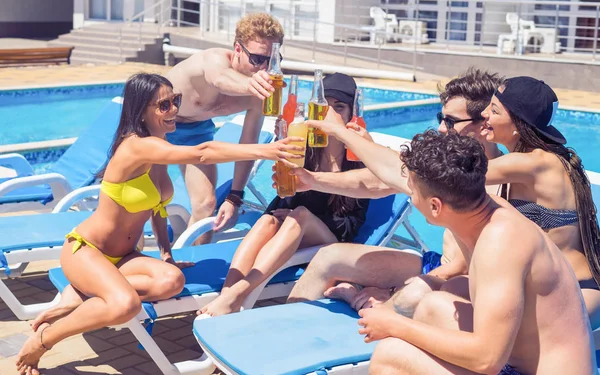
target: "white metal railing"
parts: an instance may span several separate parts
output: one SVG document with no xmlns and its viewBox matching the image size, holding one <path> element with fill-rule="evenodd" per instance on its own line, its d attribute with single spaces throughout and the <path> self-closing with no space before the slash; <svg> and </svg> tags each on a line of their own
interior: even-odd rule
<svg viewBox="0 0 600 375">
<path fill-rule="evenodd" d="M 514 1 L 478 0 L 456 1 L 433 1 L 415 0 L 393 5 L 389 0 L 379 0 L 385 18 L 383 26 L 375 22 L 376 17 L 371 17 L 371 7 L 360 5 L 360 0 L 338 0 L 334 3 L 323 0 L 159 0 L 153 6 L 127 20 L 128 27 L 152 14 L 159 32 L 166 23 L 180 28 L 198 27 L 201 37 L 207 32 L 221 34 L 233 43 L 236 22 L 247 12 L 266 11 L 277 17 L 284 28 L 286 41 L 283 48 L 296 42 L 311 50 L 313 63 L 318 52 L 334 53 L 343 56 L 344 66 L 352 58 L 368 59 L 379 64 L 390 64 L 411 69 L 415 72 L 422 69 L 417 66 L 417 55 L 436 49 L 466 52 L 478 55 L 525 55 L 532 59 L 556 58 L 558 53 L 567 53 L 570 58 L 587 60 L 594 64 L 598 53 L 600 2 L 533 0 Z M 384 60 L 381 53 L 387 49 L 399 49 L 412 53 L 412 63 Z M 355 46 L 368 46 L 376 50 L 369 56 L 363 51 L 359 54 L 350 53 Z M 512 12 L 515 22 L 512 26 L 507 23 L 506 14 Z M 138 40 L 141 48 L 141 24 Z M 120 39 L 120 50 L 124 42 Z"/>
<path fill-rule="evenodd" d="M 171 9 L 171 0 L 157 0 L 153 5 L 143 10 L 124 21 L 124 24 L 119 27 L 119 35 L 118 37 L 120 62 L 123 62 L 123 31 L 127 30 L 131 30 L 134 22 L 136 22 L 138 27 L 137 38 L 137 43 L 136 47 L 138 51 L 142 50 L 144 45 L 142 39 L 143 32 L 142 27 L 148 22 L 144 22 L 147 17 L 150 17 L 156 25 L 156 33 L 157 37 L 162 37 L 162 27 L 171 20 L 170 7 Z M 168 10 L 168 16 L 164 14 Z"/>
</svg>

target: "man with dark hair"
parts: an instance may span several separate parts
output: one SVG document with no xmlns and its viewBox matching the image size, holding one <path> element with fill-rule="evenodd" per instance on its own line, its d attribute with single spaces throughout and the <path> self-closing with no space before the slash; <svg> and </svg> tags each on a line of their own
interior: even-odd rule
<svg viewBox="0 0 600 375">
<path fill-rule="evenodd" d="M 356 309 L 387 301 L 406 316 L 412 316 L 415 306 L 426 293 L 437 290 L 449 279 L 468 272 L 457 241 L 447 229 L 444 234 L 442 265 L 423 275 L 406 280 L 399 278 L 398 269 L 412 271 L 414 255 L 377 247 L 358 245 L 333 245 L 321 249 L 290 295 L 290 301 L 319 299 L 325 296 L 344 299 Z M 496 89 L 504 81 L 499 75 L 471 68 L 439 89 L 443 108 L 438 115 L 439 131 L 445 134 L 450 130 L 477 139 L 484 147 L 486 155 L 490 160 L 501 155 L 497 145 L 486 141 L 479 133 L 483 120 L 481 113 L 488 105 Z M 298 178 L 297 191 L 309 189 L 358 197 L 376 198 L 400 192 L 410 194 L 405 178 L 397 173 L 400 163 L 397 152 L 375 145 L 375 155 L 380 149 L 385 149 L 378 161 L 378 167 L 387 166 L 389 183 L 383 182 L 368 169 L 338 173 L 313 173 L 301 169 L 295 171 Z M 445 286 L 453 293 L 464 296 L 468 295 L 467 278 L 455 280 Z M 487 186 L 489 194 L 498 194 L 498 186 Z M 366 286 L 360 292 L 354 284 Z"/>
<path fill-rule="evenodd" d="M 364 334 L 366 342 L 381 340 L 371 359 L 370 374 L 498 374 L 507 375 L 530 374 L 596 374 L 596 364 L 591 337 L 591 331 L 576 278 L 565 258 L 546 233 L 500 198 L 488 195 L 484 187 L 488 161 L 481 145 L 471 138 L 453 133 L 445 136 L 431 130 L 413 137 L 410 148 L 404 146 L 400 157 L 410 190 L 413 204 L 432 224 L 447 227 L 465 246 L 461 248 L 464 257 L 469 260 L 469 280 L 470 300 L 442 291 L 429 293 L 419 304 L 412 320 L 385 308 L 360 309 L 359 333 Z"/>
</svg>

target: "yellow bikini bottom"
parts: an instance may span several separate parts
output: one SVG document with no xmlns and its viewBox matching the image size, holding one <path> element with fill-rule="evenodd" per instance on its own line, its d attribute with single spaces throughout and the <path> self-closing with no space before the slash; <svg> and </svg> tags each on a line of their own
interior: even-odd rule
<svg viewBox="0 0 600 375">
<path fill-rule="evenodd" d="M 73 254 L 81 248 L 84 244 L 88 246 L 101 252 L 104 256 L 106 258 L 115 266 L 123 257 L 112 257 L 105 254 L 101 251 L 93 244 L 84 238 L 73 229 L 70 233 L 69 233 L 64 237 L 74 239 L 76 243 L 74 245 L 72 249 Z"/>
</svg>

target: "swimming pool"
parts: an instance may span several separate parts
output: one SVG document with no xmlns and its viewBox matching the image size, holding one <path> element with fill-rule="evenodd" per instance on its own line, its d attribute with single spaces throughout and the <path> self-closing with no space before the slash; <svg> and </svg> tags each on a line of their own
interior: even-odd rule
<svg viewBox="0 0 600 375">
<path fill-rule="evenodd" d="M 124 83 L 106 84 L 33 89 L 9 90 L 0 90 L 0 145 L 23 143 L 76 137 L 91 121 L 96 118 L 106 103 L 116 96 L 122 95 Z M 423 99 L 435 97 L 434 95 L 370 88 L 365 88 L 365 105 Z M 312 81 L 299 80 L 299 100 L 306 102 L 310 99 L 312 87 Z M 235 115 L 216 118 L 216 122 L 231 120 Z"/>
<path fill-rule="evenodd" d="M 38 89 L 8 90 L 0 91 L 0 145 L 14 144 L 75 137 L 92 121 L 98 116 L 101 110 L 113 97 L 121 95 L 123 90 L 123 84 L 104 84 L 98 85 L 74 86 Z"/>
</svg>

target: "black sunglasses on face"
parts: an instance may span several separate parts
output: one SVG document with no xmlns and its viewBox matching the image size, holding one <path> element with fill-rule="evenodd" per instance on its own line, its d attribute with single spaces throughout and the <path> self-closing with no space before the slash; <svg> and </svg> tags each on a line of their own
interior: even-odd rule
<svg viewBox="0 0 600 375">
<path fill-rule="evenodd" d="M 450 117 L 445 117 L 442 112 L 438 112 L 440 113 L 437 113 L 437 119 L 440 125 L 442 121 L 444 121 L 447 128 L 449 129 L 453 129 L 456 123 L 464 122 L 469 121 L 478 121 L 482 119 L 481 117 L 477 118 L 473 118 L 465 119 L 458 120 Z"/>
<path fill-rule="evenodd" d="M 248 55 L 249 59 L 250 62 L 253 66 L 258 67 L 265 63 L 269 61 L 271 57 L 263 55 L 250 53 L 246 48 L 244 45 L 239 42 L 238 43 L 244 52 Z M 283 57 L 280 53 L 280 61 L 282 61 Z"/>
<path fill-rule="evenodd" d="M 172 97 L 173 98 L 167 99 L 163 99 L 158 101 L 154 104 L 152 105 L 156 105 L 161 113 L 166 113 L 173 107 L 171 106 L 175 106 L 179 109 L 181 104 L 182 98 L 182 94 L 177 94 Z"/>
</svg>

